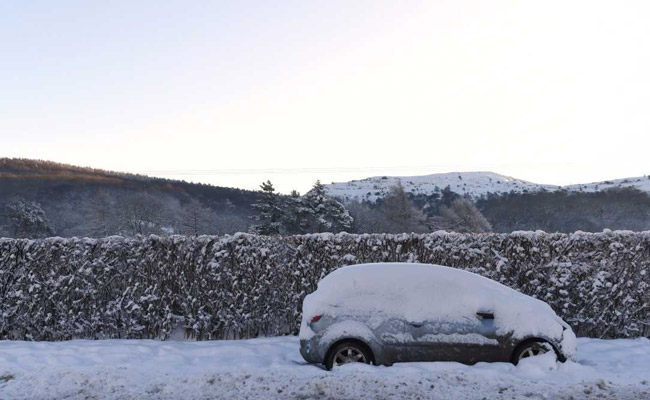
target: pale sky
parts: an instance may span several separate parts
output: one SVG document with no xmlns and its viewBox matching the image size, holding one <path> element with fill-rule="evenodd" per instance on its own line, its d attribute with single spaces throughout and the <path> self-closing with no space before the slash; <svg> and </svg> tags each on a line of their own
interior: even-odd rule
<svg viewBox="0 0 650 400">
<path fill-rule="evenodd" d="M 327 183 L 380 175 L 410 175 L 457 171 L 489 170 L 540 183 L 567 184 L 650 174 L 650 2 L 646 1 L 279 1 L 43 1 L 0 1 L 0 156 L 36 158 L 87 166 L 252 189 L 269 178 L 282 193 L 295 188 L 304 193 L 317 178 Z"/>
</svg>

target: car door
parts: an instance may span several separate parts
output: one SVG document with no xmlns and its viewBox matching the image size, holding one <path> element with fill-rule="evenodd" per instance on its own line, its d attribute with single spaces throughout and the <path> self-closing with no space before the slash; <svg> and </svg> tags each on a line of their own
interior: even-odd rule
<svg viewBox="0 0 650 400">
<path fill-rule="evenodd" d="M 480 361 L 487 361 L 498 359 L 500 352 L 500 344 L 497 338 L 493 314 L 488 310 L 478 310 L 476 316 L 450 317 L 440 317 L 430 318 L 420 321 L 406 320 L 406 328 L 408 339 L 405 343 L 405 356 L 411 361 L 454 361 L 471 364 Z"/>
<path fill-rule="evenodd" d="M 379 320 L 381 321 L 374 330 L 376 335 L 381 342 L 384 355 L 384 357 L 389 363 L 407 361 L 405 351 L 405 334 L 406 328 L 404 320 L 394 316 L 382 316 Z"/>
</svg>

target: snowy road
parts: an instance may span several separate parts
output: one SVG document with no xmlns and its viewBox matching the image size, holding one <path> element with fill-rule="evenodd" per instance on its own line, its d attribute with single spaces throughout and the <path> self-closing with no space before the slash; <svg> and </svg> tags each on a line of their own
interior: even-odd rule
<svg viewBox="0 0 650 400">
<path fill-rule="evenodd" d="M 650 399 L 650 339 L 614 340 L 579 339 L 578 363 L 556 364 L 548 355 L 527 360 L 517 367 L 503 363 L 466 366 L 455 363 L 422 363 L 398 364 L 392 367 L 375 367 L 363 365 L 350 365 L 329 373 L 317 366 L 305 364 L 298 352 L 298 340 L 294 336 L 240 341 L 187 342 L 136 340 L 122 340 L 53 342 L 22 342 L 0 341 L 0 399 L 237 399 L 241 398 L 258 399 L 527 399 Z"/>
</svg>

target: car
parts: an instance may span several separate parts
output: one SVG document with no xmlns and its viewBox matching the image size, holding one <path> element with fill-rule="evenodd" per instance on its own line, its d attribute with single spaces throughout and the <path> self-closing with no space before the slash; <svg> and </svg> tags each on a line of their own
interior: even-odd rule
<svg viewBox="0 0 650 400">
<path fill-rule="evenodd" d="M 342 267 L 332 272 L 320 281 L 316 290 L 304 298 L 300 335 L 300 353 L 307 362 L 322 364 L 328 369 L 352 362 L 359 362 L 378 365 L 391 365 L 398 362 L 425 361 L 455 361 L 467 364 L 473 364 L 481 361 L 518 363 L 522 359 L 553 351 L 559 361 L 574 359 L 576 352 L 576 337 L 570 326 L 559 317 L 547 303 L 523 294 L 492 280 L 467 271 L 438 265 L 410 263 L 374 263 Z"/>
</svg>

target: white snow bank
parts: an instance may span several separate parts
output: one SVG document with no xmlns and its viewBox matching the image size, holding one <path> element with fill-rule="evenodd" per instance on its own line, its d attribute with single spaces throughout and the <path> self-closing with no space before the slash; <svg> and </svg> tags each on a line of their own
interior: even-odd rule
<svg viewBox="0 0 650 400">
<path fill-rule="evenodd" d="M 405 263 L 378 263 L 354 265 L 337 269 L 319 282 L 317 290 L 305 298 L 303 305 L 303 323 L 301 327 L 301 339 L 313 335 L 306 322 L 316 315 L 342 316 L 361 313 L 371 316 L 371 322 L 378 326 L 383 319 L 390 317 L 404 318 L 409 321 L 420 322 L 427 320 L 454 321 L 461 323 L 465 321 L 475 321 L 477 311 L 490 311 L 494 313 L 498 335 L 512 332 L 514 337 L 541 336 L 561 340 L 564 324 L 548 304 L 523 294 L 494 281 L 466 271 L 437 265 Z M 566 344 L 569 350 L 575 346 L 568 337 Z"/>
<path fill-rule="evenodd" d="M 22 342 L 0 341 L 0 396 L 3 400 L 86 399 L 302 399 L 314 398 L 333 399 L 374 399 L 378 398 L 421 399 L 595 399 L 650 399 L 650 340 L 616 340 L 579 339 L 578 362 L 554 363 L 551 356 L 524 360 L 518 367 L 505 363 L 481 363 L 471 366 L 448 362 L 396 364 L 392 367 L 377 367 L 351 364 L 329 373 L 318 366 L 305 364 L 298 351 L 299 345 L 296 336 L 235 341 L 183 342 L 140 340 L 111 340 L 99 341 L 77 340 L 66 342 Z"/>
</svg>

